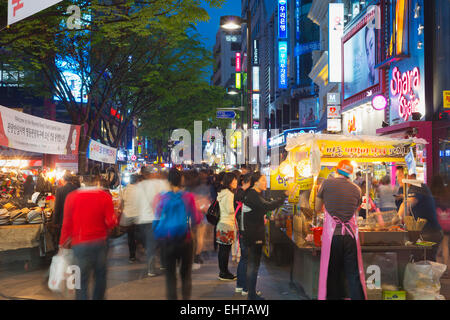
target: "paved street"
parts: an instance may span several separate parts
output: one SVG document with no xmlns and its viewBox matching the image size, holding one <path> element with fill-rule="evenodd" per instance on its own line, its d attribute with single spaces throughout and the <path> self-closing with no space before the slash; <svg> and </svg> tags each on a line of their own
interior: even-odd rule
<svg viewBox="0 0 450 320">
<path fill-rule="evenodd" d="M 163 275 L 152 278 L 148 277 L 146 273 L 145 254 L 138 249 L 138 255 L 141 261 L 135 264 L 129 264 L 128 257 L 127 239 L 126 235 L 112 241 L 112 246 L 109 254 L 108 265 L 108 287 L 106 295 L 106 299 L 129 300 L 165 300 L 165 279 Z M 1 266 L 0 279 L 0 299 L 11 297 L 43 300 L 54 299 L 73 299 L 73 294 L 68 293 L 63 295 L 52 293 L 44 283 L 48 268 L 38 267 L 26 272 L 22 264 L 18 263 L 6 268 Z M 193 286 L 192 299 L 199 300 L 246 300 L 246 298 L 234 293 L 235 282 L 224 282 L 218 280 L 217 254 L 213 252 L 212 241 L 207 240 L 208 250 L 205 256 L 205 264 L 199 269 L 193 271 Z M 266 299 L 281 300 L 297 300 L 301 298 L 294 288 L 290 288 L 289 281 L 290 274 L 289 267 L 278 267 L 263 258 L 258 281 L 258 290 L 262 291 Z M 237 264 L 230 259 L 230 271 L 236 272 Z"/>
<path fill-rule="evenodd" d="M 107 300 L 165 300 L 165 279 L 163 275 L 151 278 L 146 273 L 145 254 L 142 247 L 138 246 L 138 262 L 132 265 L 128 261 L 127 236 L 125 235 L 112 241 L 108 262 L 108 287 L 106 295 Z M 69 300 L 74 299 L 73 291 L 62 294 L 53 293 L 47 288 L 46 278 L 48 271 L 48 263 L 41 266 L 34 265 L 26 272 L 23 263 L 15 263 L 13 264 L 0 266 L 0 300 L 15 298 L 43 300 Z M 246 300 L 246 298 L 234 292 L 236 282 L 224 282 L 217 279 L 218 274 L 217 255 L 213 250 L 211 229 L 206 236 L 204 262 L 200 269 L 193 270 L 193 283 L 192 300 Z M 268 300 L 303 300 L 302 296 L 297 290 L 290 286 L 290 266 L 278 266 L 273 262 L 263 258 L 258 279 L 258 288 Z M 441 279 L 441 293 L 448 301 L 450 298 L 450 279 Z M 230 259 L 230 271 L 236 272 L 237 264 Z M 182 282 L 178 281 L 179 287 Z"/>
</svg>

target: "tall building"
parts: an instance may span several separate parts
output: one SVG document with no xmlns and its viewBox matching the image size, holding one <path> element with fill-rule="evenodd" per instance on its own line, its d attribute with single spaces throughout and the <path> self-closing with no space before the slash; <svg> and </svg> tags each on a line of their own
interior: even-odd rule
<svg viewBox="0 0 450 320">
<path fill-rule="evenodd" d="M 217 86 L 221 86 L 225 88 L 231 87 L 235 87 L 236 77 L 236 53 L 241 51 L 241 31 L 225 31 L 219 28 L 219 29 L 216 35 L 216 42 L 213 49 L 214 64 L 213 73 L 211 80 L 211 84 Z"/>
</svg>

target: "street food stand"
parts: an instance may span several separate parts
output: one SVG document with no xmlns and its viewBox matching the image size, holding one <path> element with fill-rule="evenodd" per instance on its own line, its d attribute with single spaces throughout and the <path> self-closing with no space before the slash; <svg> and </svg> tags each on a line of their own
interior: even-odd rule
<svg viewBox="0 0 450 320">
<path fill-rule="evenodd" d="M 317 299 L 321 244 L 321 229 L 323 218 L 322 208 L 315 208 L 315 201 L 318 190 L 323 180 L 334 174 L 334 168 L 340 160 L 347 159 L 364 173 L 366 181 L 366 194 L 369 194 L 369 174 L 373 174 L 374 165 L 385 164 L 391 166 L 405 163 L 405 155 L 427 142 L 421 139 L 396 139 L 368 136 L 349 136 L 308 133 L 288 139 L 286 149 L 288 153 L 286 160 L 275 170 L 271 174 L 271 190 L 289 190 L 290 195 L 288 201 L 293 208 L 291 217 L 283 219 L 292 222 L 292 228 L 288 222 L 282 229 L 286 231 L 286 237 L 292 242 L 294 250 L 291 277 L 292 283 L 302 291 L 307 298 Z M 391 220 L 398 212 L 381 212 L 369 213 L 369 206 L 366 206 L 366 219 L 358 217 L 359 230 L 369 299 L 382 299 L 383 292 L 388 295 L 401 289 L 404 271 L 412 255 L 423 254 L 428 248 L 416 244 L 417 232 L 408 232 L 404 224 L 392 225 Z M 279 220 L 282 208 L 273 213 L 273 220 Z M 414 221 L 414 225 L 422 222 Z"/>
</svg>

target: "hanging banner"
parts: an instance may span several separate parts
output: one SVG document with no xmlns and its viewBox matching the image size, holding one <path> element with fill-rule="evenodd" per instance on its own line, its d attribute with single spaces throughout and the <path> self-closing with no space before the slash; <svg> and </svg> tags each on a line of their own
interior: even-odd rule
<svg viewBox="0 0 450 320">
<path fill-rule="evenodd" d="M 102 144 L 94 140 L 90 140 L 87 152 L 87 156 L 89 159 L 105 163 L 114 164 L 116 163 L 117 155 L 117 149 Z"/>
<path fill-rule="evenodd" d="M 0 145 L 21 150 L 40 153 L 61 155 L 70 154 L 78 154 L 78 148 L 80 133 L 80 126 L 71 125 L 41 118 L 27 114 L 15 111 L 6 107 L 0 106 Z"/>
<path fill-rule="evenodd" d="M 8 0 L 8 25 L 10 25 L 26 18 L 41 11 L 54 5 L 62 1 L 63 0 L 38 0 L 40 1 L 34 0 Z"/>
</svg>

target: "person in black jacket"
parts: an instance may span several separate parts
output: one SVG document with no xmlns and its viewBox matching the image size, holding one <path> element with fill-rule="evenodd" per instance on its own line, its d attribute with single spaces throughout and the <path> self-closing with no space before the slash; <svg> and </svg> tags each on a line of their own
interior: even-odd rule
<svg viewBox="0 0 450 320">
<path fill-rule="evenodd" d="M 249 300 L 264 300 L 261 296 L 256 293 L 256 285 L 262 252 L 262 247 L 265 240 L 265 232 L 264 217 L 267 213 L 276 209 L 284 204 L 285 197 L 276 200 L 270 201 L 265 200 L 261 193 L 267 189 L 267 177 L 259 172 L 255 172 L 252 176 L 251 182 L 252 188 L 247 191 L 244 197 L 243 206 L 243 212 L 242 217 L 244 221 L 244 241 L 248 248 L 248 260 L 247 275 L 248 297 Z"/>
<path fill-rule="evenodd" d="M 74 177 L 66 173 L 63 178 L 63 183 L 64 185 L 56 189 L 55 202 L 55 206 L 52 221 L 56 230 L 55 229 L 57 243 L 59 243 L 59 239 L 60 237 L 64 214 L 64 206 L 67 195 L 78 188 L 74 182 Z"/>
<path fill-rule="evenodd" d="M 240 206 L 241 209 L 237 212 L 236 217 L 238 228 L 238 234 L 239 244 L 241 252 L 241 256 L 239 262 L 237 270 L 237 280 L 235 292 L 237 293 L 241 293 L 243 296 L 248 295 L 248 290 L 247 286 L 246 277 L 248 262 L 248 249 L 244 241 L 244 226 L 240 223 L 244 221 L 241 219 L 242 213 L 242 204 L 247 190 L 249 190 L 251 183 L 252 174 L 248 173 L 241 177 L 241 185 L 238 189 L 235 195 L 234 199 L 235 211 Z"/>
<path fill-rule="evenodd" d="M 28 200 L 31 199 L 35 189 L 35 185 L 32 174 L 31 176 L 30 174 L 29 177 L 28 175 L 24 184 L 24 192 L 23 197 Z"/>
</svg>

